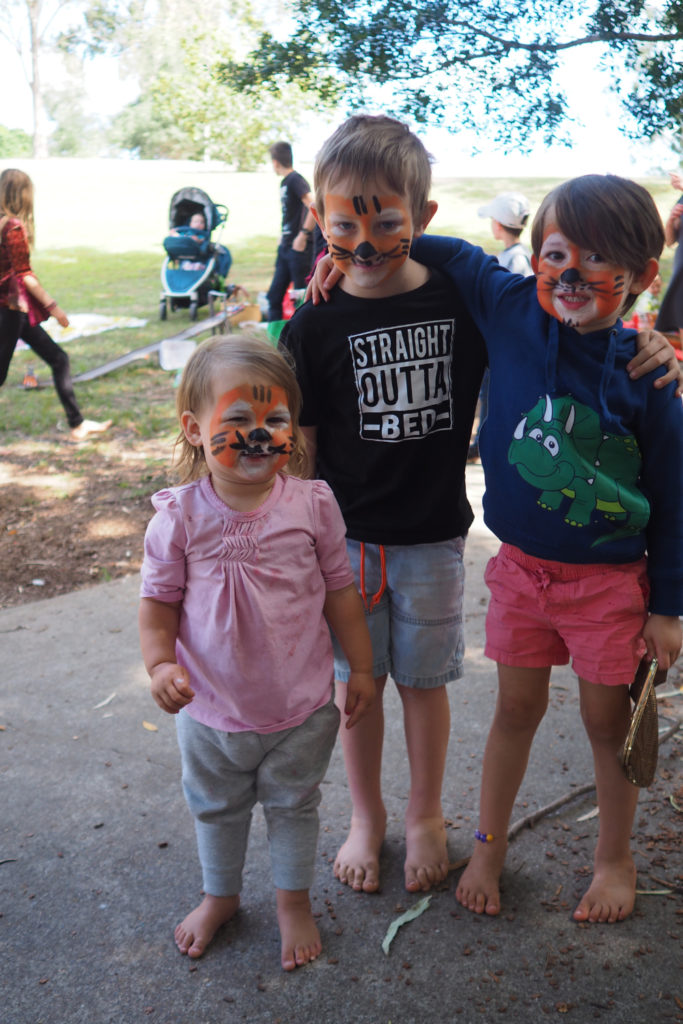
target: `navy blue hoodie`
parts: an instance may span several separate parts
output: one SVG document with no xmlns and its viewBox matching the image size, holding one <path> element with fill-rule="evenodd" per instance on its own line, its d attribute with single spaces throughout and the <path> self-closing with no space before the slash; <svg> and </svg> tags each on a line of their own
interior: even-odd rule
<svg viewBox="0 0 683 1024">
<path fill-rule="evenodd" d="M 536 280 L 509 273 L 479 248 L 457 239 L 424 236 L 414 243 L 414 258 L 445 271 L 455 282 L 487 344 L 490 368 L 489 412 L 479 440 L 486 481 L 484 520 L 501 541 L 511 544 L 534 556 L 569 563 L 630 563 L 647 554 L 651 612 L 666 615 L 683 614 L 683 405 L 674 395 L 675 385 L 655 390 L 653 381 L 663 368 L 632 382 L 624 368 L 636 352 L 636 333 L 617 321 L 612 328 L 582 335 L 547 314 L 536 300 Z"/>
</svg>

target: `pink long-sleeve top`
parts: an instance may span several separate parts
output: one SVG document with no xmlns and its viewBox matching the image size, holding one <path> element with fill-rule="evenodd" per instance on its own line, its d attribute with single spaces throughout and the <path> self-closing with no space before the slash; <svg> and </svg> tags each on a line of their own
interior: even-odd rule
<svg viewBox="0 0 683 1024">
<path fill-rule="evenodd" d="M 167 602 L 182 601 L 176 653 L 178 662 L 187 669 L 196 695 L 185 711 L 203 724 L 229 732 L 249 730 L 266 733 L 298 725 L 331 698 L 334 672 L 330 635 L 322 610 L 327 591 L 343 588 L 354 582 L 346 550 L 344 521 L 328 484 L 279 474 L 266 501 L 251 513 L 236 513 L 216 495 L 209 478 L 156 493 L 152 499 L 156 512 L 146 531 L 141 596 Z"/>
</svg>

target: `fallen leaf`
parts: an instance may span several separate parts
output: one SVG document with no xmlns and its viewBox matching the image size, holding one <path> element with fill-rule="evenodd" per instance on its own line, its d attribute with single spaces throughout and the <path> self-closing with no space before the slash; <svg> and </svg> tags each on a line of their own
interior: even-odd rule
<svg viewBox="0 0 683 1024">
<path fill-rule="evenodd" d="M 142 724 L 145 729 L 151 732 L 155 732 L 158 731 L 158 727 L 152 723 L 145 720 L 143 720 Z"/>
<path fill-rule="evenodd" d="M 429 906 L 432 898 L 431 894 L 424 898 L 392 922 L 388 929 L 382 944 L 383 951 L 388 957 L 390 946 L 398 931 L 401 926 L 413 920 L 422 914 Z"/>
</svg>

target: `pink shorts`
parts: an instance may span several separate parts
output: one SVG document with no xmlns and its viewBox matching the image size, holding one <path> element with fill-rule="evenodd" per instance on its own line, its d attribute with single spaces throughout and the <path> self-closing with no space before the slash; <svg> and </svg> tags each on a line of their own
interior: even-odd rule
<svg viewBox="0 0 683 1024">
<path fill-rule="evenodd" d="M 645 559 L 623 565 L 601 564 L 568 564 L 533 557 L 510 545 L 504 544 L 487 565 L 485 579 L 491 595 L 486 622 L 486 655 L 501 664 L 528 668 L 567 664 L 571 658 L 573 668 L 579 677 L 593 683 L 612 685 L 630 685 L 645 648 L 641 632 L 647 619 L 649 591 Z"/>
</svg>

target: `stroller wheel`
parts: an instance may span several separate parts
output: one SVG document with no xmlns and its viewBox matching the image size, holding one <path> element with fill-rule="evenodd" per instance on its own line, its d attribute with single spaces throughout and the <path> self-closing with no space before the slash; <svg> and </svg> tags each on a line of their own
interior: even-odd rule
<svg viewBox="0 0 683 1024">
<path fill-rule="evenodd" d="M 190 318 L 192 321 L 196 321 L 198 317 L 198 302 L 194 299 L 190 304 L 189 311 L 190 309 Z"/>
<path fill-rule="evenodd" d="M 164 322 L 167 318 L 167 307 L 166 298 L 161 298 L 159 306 L 159 319 Z"/>
</svg>

